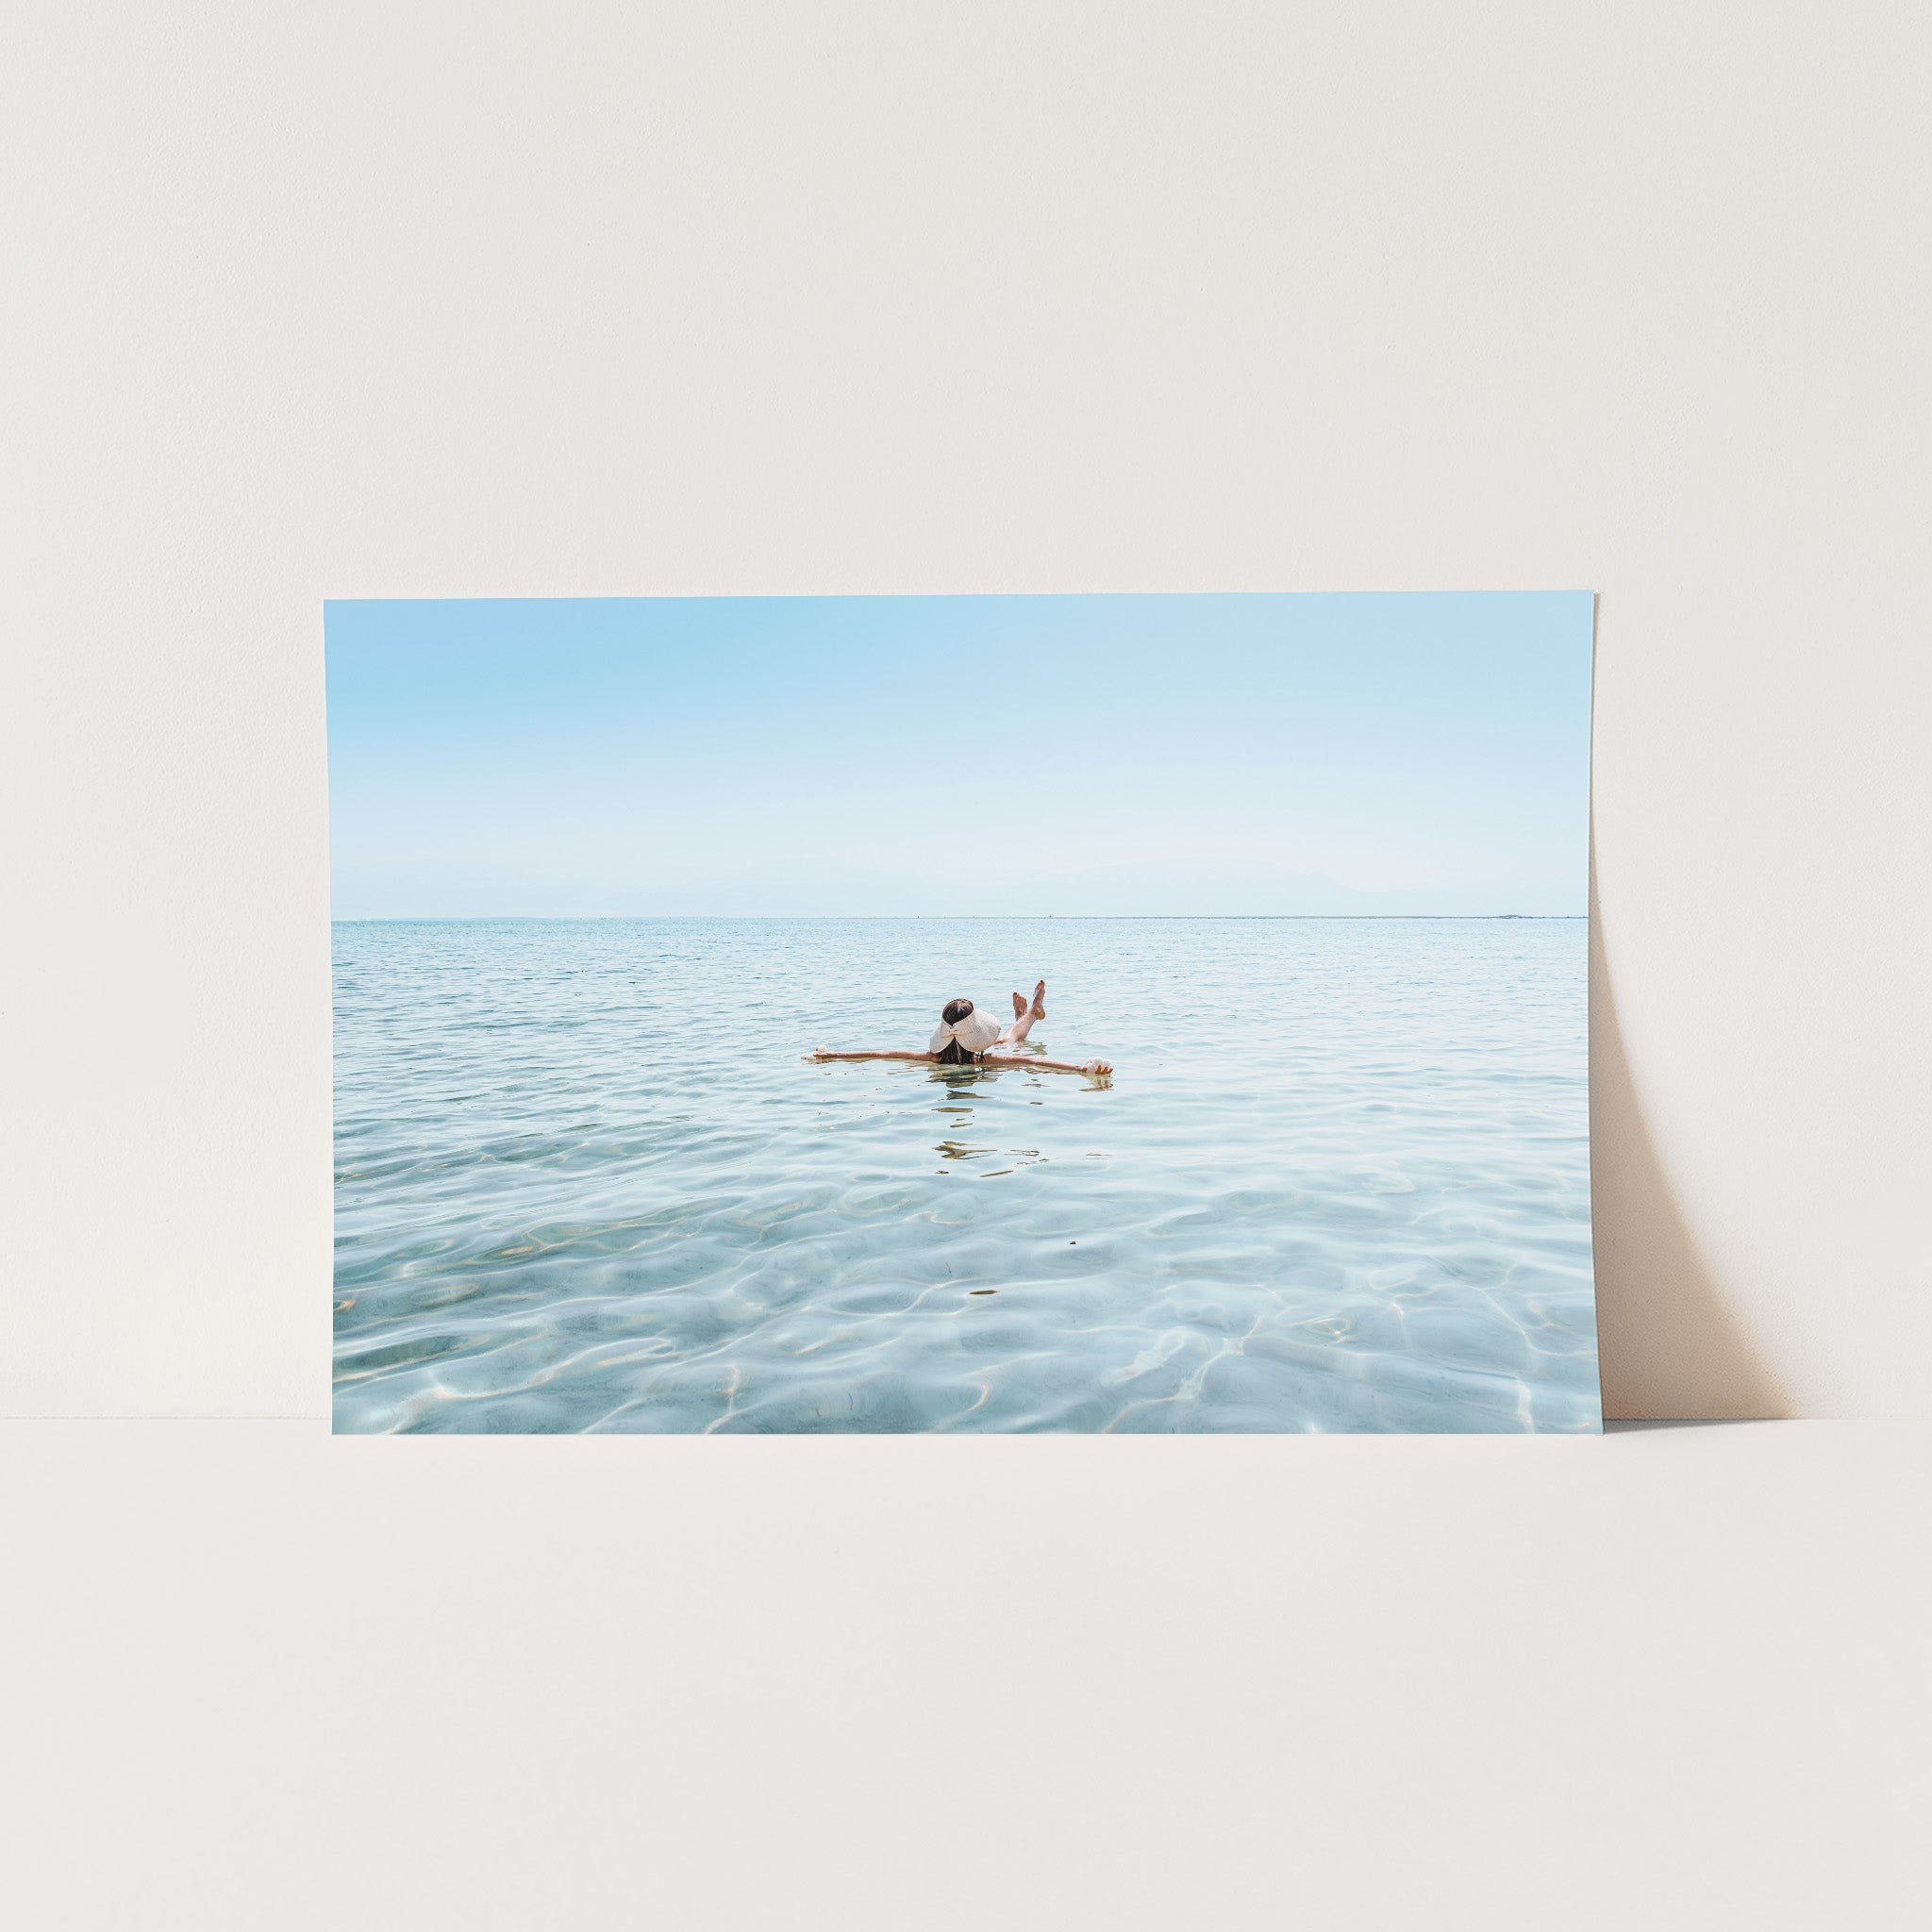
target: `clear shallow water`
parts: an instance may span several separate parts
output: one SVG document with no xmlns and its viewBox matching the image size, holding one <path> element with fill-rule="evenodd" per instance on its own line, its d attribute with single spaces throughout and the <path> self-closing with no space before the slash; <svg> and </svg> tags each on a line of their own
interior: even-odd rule
<svg viewBox="0 0 1932 1932">
<path fill-rule="evenodd" d="M 1599 1426 L 1589 1217 L 1584 921 L 900 920 L 350 923 L 335 927 L 337 1100 L 336 1428 L 342 1431 L 1587 1430 Z M 812 1047 L 924 1046 L 943 1000 L 960 991 L 997 1010 L 1043 973 L 1049 998 L 1033 1043 L 1056 1058 L 1113 1060 L 1111 1085 L 1058 1074 L 803 1060 Z"/>
</svg>

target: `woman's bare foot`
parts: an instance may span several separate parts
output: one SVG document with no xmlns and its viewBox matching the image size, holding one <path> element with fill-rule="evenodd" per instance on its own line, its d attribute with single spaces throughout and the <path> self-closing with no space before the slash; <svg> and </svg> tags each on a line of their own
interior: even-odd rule
<svg viewBox="0 0 1932 1932">
<path fill-rule="evenodd" d="M 1035 1020 L 1044 1019 L 1044 982 L 1042 977 L 1036 985 L 1030 1009 L 1030 1015 Z M 1019 995 L 1015 994 L 1016 1008 L 1019 1004 Z"/>
<path fill-rule="evenodd" d="M 1023 995 L 1016 991 L 1012 995 L 1014 1017 L 1016 1021 L 1025 1018 L 1027 1013 L 1027 1003 Z"/>
</svg>

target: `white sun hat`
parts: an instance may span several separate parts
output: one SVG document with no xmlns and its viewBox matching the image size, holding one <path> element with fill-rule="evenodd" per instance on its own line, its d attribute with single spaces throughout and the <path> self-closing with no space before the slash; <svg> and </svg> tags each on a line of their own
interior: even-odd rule
<svg viewBox="0 0 1932 1932">
<path fill-rule="evenodd" d="M 938 1055 L 950 1041 L 957 1041 L 965 1051 L 981 1054 L 996 1043 L 1003 1028 L 993 1017 L 974 1008 L 961 1020 L 949 1024 L 942 1021 L 932 1036 L 928 1047 L 928 1054 Z"/>
</svg>

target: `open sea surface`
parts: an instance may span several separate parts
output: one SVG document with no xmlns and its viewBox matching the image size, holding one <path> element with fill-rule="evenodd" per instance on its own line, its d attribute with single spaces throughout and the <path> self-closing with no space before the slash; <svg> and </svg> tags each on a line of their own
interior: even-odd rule
<svg viewBox="0 0 1932 1932">
<path fill-rule="evenodd" d="M 335 929 L 336 1120 L 335 1425 L 339 1431 L 1591 1431 L 1599 1426 L 1589 1194 L 1584 920 L 690 920 L 340 923 Z M 924 1047 L 944 1000 L 962 993 L 1000 1015 L 1043 974 L 1048 1000 L 1031 1044 L 1053 1058 L 1113 1060 L 1112 1082 L 1042 1072 L 806 1061 L 813 1047 Z"/>
</svg>

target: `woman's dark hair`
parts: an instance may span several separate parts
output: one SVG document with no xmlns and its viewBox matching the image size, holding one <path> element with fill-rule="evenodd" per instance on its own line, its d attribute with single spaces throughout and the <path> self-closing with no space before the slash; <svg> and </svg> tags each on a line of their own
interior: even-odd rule
<svg viewBox="0 0 1932 1932">
<path fill-rule="evenodd" d="M 979 1058 L 977 1054 L 964 1047 L 958 1039 L 950 1039 L 934 1058 L 939 1064 L 956 1065 L 975 1063 Z M 955 1025 L 974 1012 L 974 1002 L 965 998 L 955 998 L 942 1008 L 942 1022 L 948 1025 Z"/>
</svg>

